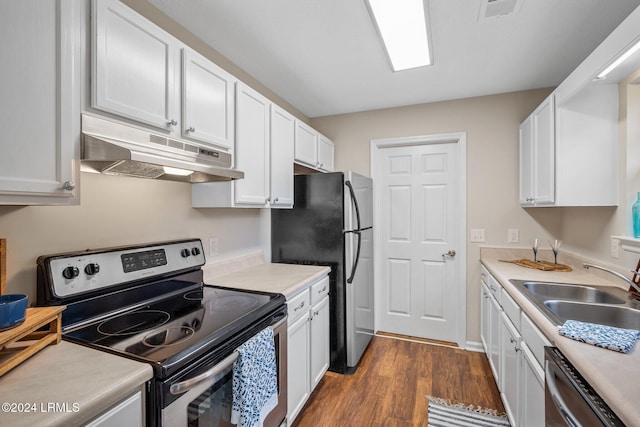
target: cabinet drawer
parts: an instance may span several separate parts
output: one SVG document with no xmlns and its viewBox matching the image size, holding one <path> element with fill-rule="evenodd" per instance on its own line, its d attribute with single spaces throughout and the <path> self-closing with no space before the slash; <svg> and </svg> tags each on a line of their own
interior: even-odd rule
<svg viewBox="0 0 640 427">
<path fill-rule="evenodd" d="M 306 289 L 287 301 L 288 311 L 288 323 L 292 323 L 300 317 L 307 314 L 310 307 L 310 302 L 309 291 L 310 290 Z"/>
<path fill-rule="evenodd" d="M 330 277 L 326 276 L 311 286 L 311 305 L 315 304 L 323 298 L 329 293 L 329 278 Z"/>
<path fill-rule="evenodd" d="M 521 326 L 520 331 L 523 338 L 529 348 L 540 365 L 540 366 L 544 366 L 544 346 L 550 346 L 551 344 L 540 330 L 536 327 L 531 319 L 523 312 L 521 315 Z"/>
<path fill-rule="evenodd" d="M 499 305 L 502 305 L 502 301 L 501 297 L 502 287 L 497 281 L 494 277 L 489 274 L 488 277 L 488 281 L 487 285 L 490 291 L 493 295 Z"/>
<path fill-rule="evenodd" d="M 502 306 L 504 311 L 519 331 L 521 322 L 520 321 L 520 309 L 516 302 L 512 298 L 503 288 L 501 297 L 502 299 Z"/>
<path fill-rule="evenodd" d="M 488 283 L 489 279 L 488 278 L 490 274 L 484 265 L 481 265 L 481 280 L 484 284 L 488 286 Z"/>
</svg>

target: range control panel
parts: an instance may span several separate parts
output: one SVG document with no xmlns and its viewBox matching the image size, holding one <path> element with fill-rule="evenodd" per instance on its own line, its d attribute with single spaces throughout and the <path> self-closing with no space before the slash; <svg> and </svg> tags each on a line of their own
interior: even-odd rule
<svg viewBox="0 0 640 427">
<path fill-rule="evenodd" d="M 102 249 L 64 255 L 45 257 L 43 263 L 52 281 L 54 294 L 60 297 L 67 297 L 82 293 L 119 285 L 123 283 L 147 279 L 191 268 L 202 266 L 206 262 L 201 241 L 198 239 L 188 240 L 128 248 Z"/>
</svg>

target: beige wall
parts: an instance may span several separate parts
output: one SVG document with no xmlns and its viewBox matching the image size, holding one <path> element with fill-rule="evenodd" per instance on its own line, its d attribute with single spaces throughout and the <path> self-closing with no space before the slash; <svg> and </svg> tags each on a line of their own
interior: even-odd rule
<svg viewBox="0 0 640 427">
<path fill-rule="evenodd" d="M 520 208 L 518 201 L 519 186 L 518 179 L 518 126 L 549 93 L 550 89 L 537 90 L 474 98 L 312 119 L 310 124 L 336 142 L 336 167 L 340 170 L 351 169 L 369 176 L 370 170 L 370 140 L 376 139 L 458 132 L 467 132 L 467 228 L 484 228 L 486 232 L 486 245 L 507 245 L 507 229 L 514 228 L 520 229 L 520 243 L 516 247 L 526 246 L 531 238 L 558 238 L 562 225 L 562 211 L 546 209 L 533 211 Z M 480 341 L 479 332 L 480 307 L 479 286 L 479 244 L 467 242 L 467 341 Z"/>
<path fill-rule="evenodd" d="M 208 262 L 260 250 L 269 251 L 268 216 L 263 209 L 195 209 L 191 207 L 191 184 L 163 181 L 82 173 L 81 206 L 44 206 L 16 207 L 0 206 L 0 236 L 8 239 L 8 253 L 7 266 L 8 292 L 26 293 L 35 304 L 36 286 L 36 258 L 41 255 L 90 248 L 114 246 L 194 237 L 202 238 Z M 208 242 L 210 237 L 218 237 L 219 256 L 209 257 Z"/>
</svg>

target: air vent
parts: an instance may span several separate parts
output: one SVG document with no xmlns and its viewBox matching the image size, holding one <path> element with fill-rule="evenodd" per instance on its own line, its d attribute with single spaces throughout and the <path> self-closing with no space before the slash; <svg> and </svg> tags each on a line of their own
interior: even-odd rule
<svg viewBox="0 0 640 427">
<path fill-rule="evenodd" d="M 498 18 L 513 14 L 519 10 L 523 0 L 482 0 L 479 16 L 480 21 L 485 19 Z"/>
<path fill-rule="evenodd" d="M 149 134 L 149 141 L 153 143 L 166 146 L 167 144 L 167 138 L 152 134 Z"/>
</svg>

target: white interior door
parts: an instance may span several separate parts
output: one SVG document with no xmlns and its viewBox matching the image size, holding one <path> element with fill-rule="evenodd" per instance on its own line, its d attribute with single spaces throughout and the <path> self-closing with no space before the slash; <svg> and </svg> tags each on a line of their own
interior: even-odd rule
<svg viewBox="0 0 640 427">
<path fill-rule="evenodd" d="M 465 227 L 464 216 L 464 183 L 459 182 L 464 178 L 465 165 L 459 153 L 459 142 L 449 142 L 399 146 L 381 146 L 378 150 L 377 169 L 375 174 L 378 222 L 378 239 L 380 251 L 377 282 L 379 293 L 378 314 L 379 330 L 393 333 L 459 343 L 464 340 L 465 300 L 463 295 L 464 283 L 460 270 L 464 257 L 459 255 L 465 251 L 460 238 Z"/>
</svg>

